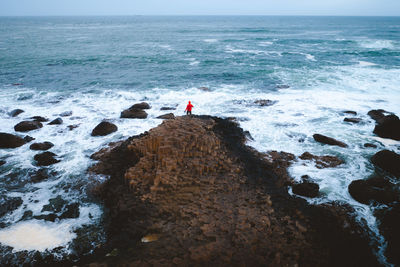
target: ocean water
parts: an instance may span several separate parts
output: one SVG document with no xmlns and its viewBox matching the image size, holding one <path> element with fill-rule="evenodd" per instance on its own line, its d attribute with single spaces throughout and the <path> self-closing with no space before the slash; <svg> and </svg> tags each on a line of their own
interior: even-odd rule
<svg viewBox="0 0 400 267">
<path fill-rule="evenodd" d="M 22 251 L 67 254 L 72 251 L 80 228 L 94 229 L 93 248 L 105 240 L 97 226 L 101 225 L 102 207 L 87 194 L 88 186 L 106 178 L 88 175 L 87 169 L 93 162 L 89 156 L 110 142 L 141 133 L 161 123 L 156 117 L 167 112 L 159 110 L 165 106 L 176 107 L 174 115 L 183 115 L 187 101 L 191 100 L 194 106 L 193 113 L 238 118 L 241 127 L 250 132 L 253 138 L 248 144 L 263 152 L 274 150 L 290 152 L 298 156 L 307 151 L 317 155 L 335 155 L 345 160 L 345 164 L 335 168 L 317 169 L 311 162 L 297 161 L 289 170 L 296 181 L 306 174 L 321 186 L 322 197 L 308 200 L 312 203 L 339 201 L 350 204 L 356 209 L 359 219 L 365 221 L 384 248 L 371 208 L 352 199 L 347 190 L 350 181 L 369 177 L 375 170 L 368 159 L 376 152 L 385 148 L 400 152 L 400 142 L 378 138 L 373 134 L 374 122 L 366 115 L 369 110 L 382 108 L 400 116 L 400 17 L 271 17 L 197 16 L 169 17 L 134 16 L 126 17 L 0 17 L 0 132 L 15 133 L 13 126 L 22 120 L 35 115 L 55 119 L 63 112 L 72 111 L 72 116 L 63 118 L 64 124 L 57 126 L 46 125 L 42 128 L 28 133 L 39 142 L 50 141 L 56 145 L 49 150 L 60 156 L 61 162 L 48 168 L 54 174 L 40 183 L 31 183 L 32 171 L 37 170 L 33 158 L 36 153 L 26 145 L 19 148 L 0 150 L 0 159 L 7 163 L 0 167 L 0 196 L 23 198 L 23 205 L 0 218 L 0 254 L 4 255 Z M 53 222 L 29 218 L 23 215 L 31 211 L 33 217 L 48 214 L 41 208 L 58 195 L 69 203 L 79 202 L 80 217 L 73 219 L 57 220 Z M 150 103 L 149 117 L 145 120 L 119 119 L 120 111 L 141 100 Z M 90 137 L 91 130 L 103 119 L 109 119 L 118 126 L 118 131 L 105 137 Z M 314 133 L 325 134 L 345 142 L 349 148 L 320 145 L 312 139 Z M 359 124 L 344 123 L 344 110 L 354 110 L 363 121 Z M 258 106 L 253 101 L 267 98 L 277 102 L 270 106 Z M 15 118 L 8 116 L 10 111 L 17 108 L 26 111 Z M 377 144 L 376 149 L 362 147 L 365 142 Z M 68 130 L 67 125 L 79 125 L 75 130 Z M 203 91 L 199 87 L 206 87 L 211 90 Z"/>
</svg>

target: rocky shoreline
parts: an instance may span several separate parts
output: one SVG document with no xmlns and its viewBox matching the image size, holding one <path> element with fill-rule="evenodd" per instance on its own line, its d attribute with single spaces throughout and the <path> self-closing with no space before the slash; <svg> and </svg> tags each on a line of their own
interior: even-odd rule
<svg viewBox="0 0 400 267">
<path fill-rule="evenodd" d="M 236 266 L 242 265 L 251 266 L 380 266 L 370 244 L 368 228 L 355 221 L 350 207 L 336 203 L 321 205 L 310 205 L 304 199 L 289 195 L 286 187 L 294 184 L 286 170 L 295 156 L 282 152 L 260 153 L 245 145 L 246 136 L 242 129 L 232 120 L 206 116 L 178 117 L 165 121 L 159 126 L 139 136 L 132 137 L 125 141 L 114 143 L 91 156 L 99 162 L 90 169 L 95 173 L 109 175 L 110 179 L 97 189 L 97 194 L 105 203 L 107 223 L 107 241 L 95 263 L 120 265 L 131 264 L 138 266 L 165 265 L 187 266 L 191 265 Z"/>
</svg>

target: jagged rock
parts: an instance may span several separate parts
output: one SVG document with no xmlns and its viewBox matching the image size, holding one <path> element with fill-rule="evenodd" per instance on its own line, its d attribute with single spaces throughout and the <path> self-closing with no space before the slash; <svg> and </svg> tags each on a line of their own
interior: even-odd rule
<svg viewBox="0 0 400 267">
<path fill-rule="evenodd" d="M 48 221 L 55 222 L 55 220 L 59 217 L 56 214 L 52 213 L 44 215 L 42 215 L 35 216 L 32 218 L 39 220 L 43 220 Z"/>
<path fill-rule="evenodd" d="M 0 148 L 14 148 L 19 147 L 25 144 L 26 142 L 24 139 L 18 136 L 7 133 L 4 133 L 0 132 Z"/>
<path fill-rule="evenodd" d="M 28 143 L 36 139 L 28 135 L 27 135 L 22 139 L 24 139 L 26 143 Z"/>
<path fill-rule="evenodd" d="M 49 177 L 49 173 L 47 169 L 39 169 L 30 175 L 31 181 L 31 182 L 36 183 L 41 182 Z"/>
<path fill-rule="evenodd" d="M 56 213 L 61 211 L 63 207 L 67 204 L 67 201 L 63 199 L 59 194 L 57 197 L 49 199 L 49 204 L 43 206 L 42 210 L 40 211 L 44 212 L 45 211 L 56 212 Z"/>
<path fill-rule="evenodd" d="M 348 110 L 349 111 L 343 111 L 343 113 L 348 114 L 357 115 L 357 112 Z"/>
<path fill-rule="evenodd" d="M 375 213 L 379 221 L 378 225 L 380 233 L 384 236 L 385 240 L 387 243 L 387 247 L 385 251 L 385 255 L 390 263 L 394 264 L 396 266 L 400 266 L 400 256 L 399 252 L 400 244 L 400 204 L 396 203 L 390 207 L 379 210 Z"/>
<path fill-rule="evenodd" d="M 372 163 L 385 171 L 386 171 L 400 178 L 400 155 L 392 151 L 387 150 L 383 150 L 378 152 L 371 158 Z"/>
<path fill-rule="evenodd" d="M 173 113 L 169 113 L 167 114 L 161 115 L 156 118 L 163 119 L 174 119 L 175 117 Z"/>
<path fill-rule="evenodd" d="M 315 162 L 316 167 L 320 169 L 325 168 L 335 167 L 344 163 L 344 161 L 339 158 L 335 156 L 328 156 L 330 155 L 324 156 L 316 156 L 308 152 L 304 152 L 299 158 L 303 160 L 314 160 Z"/>
<path fill-rule="evenodd" d="M 48 166 L 59 162 L 61 161 L 54 158 L 54 157 L 58 156 L 57 155 L 51 152 L 42 152 L 44 153 L 37 154 L 34 156 L 34 160 L 37 162 L 37 166 Z"/>
<path fill-rule="evenodd" d="M 319 134 L 314 134 L 313 136 L 314 140 L 321 143 L 330 145 L 334 145 L 346 148 L 348 145 L 344 143 L 333 138 L 329 137 Z"/>
<path fill-rule="evenodd" d="M 62 219 L 74 218 L 78 218 L 80 214 L 79 205 L 79 203 L 73 203 L 68 205 L 64 208 L 66 209 L 61 215 L 59 218 Z"/>
<path fill-rule="evenodd" d="M 379 136 L 384 138 L 388 138 L 396 140 L 400 140 L 400 119 L 395 115 L 388 115 L 378 120 L 377 124 L 375 127 L 373 132 Z"/>
<path fill-rule="evenodd" d="M 49 123 L 47 124 L 50 125 L 59 125 L 63 123 L 63 120 L 61 118 L 57 118 L 55 119 Z"/>
<path fill-rule="evenodd" d="M 71 131 L 76 128 L 79 127 L 79 124 L 75 124 L 73 125 L 68 125 L 67 128 Z"/>
<path fill-rule="evenodd" d="M 160 108 L 161 111 L 174 110 L 176 110 L 176 107 L 164 107 Z"/>
<path fill-rule="evenodd" d="M 31 150 L 47 150 L 53 147 L 54 145 L 53 143 L 46 141 L 42 143 L 33 143 L 30 147 Z"/>
<path fill-rule="evenodd" d="M 0 161 L 0 166 L 4 165 L 6 162 L 7 161 L 1 160 Z"/>
<path fill-rule="evenodd" d="M 26 132 L 38 129 L 43 127 L 42 123 L 35 121 L 23 121 L 14 126 L 14 130 L 17 131 L 22 132 Z"/>
<path fill-rule="evenodd" d="M 24 110 L 20 109 L 15 109 L 10 112 L 9 111 L 9 115 L 12 117 L 15 117 L 24 112 Z"/>
<path fill-rule="evenodd" d="M 383 113 L 387 113 L 386 111 L 382 109 L 377 109 L 379 110 L 372 110 L 368 112 L 368 115 L 373 119 L 376 121 L 377 121 L 385 117 L 385 114 Z"/>
<path fill-rule="evenodd" d="M 350 194 L 353 198 L 359 202 L 365 204 L 369 204 L 372 200 L 383 204 L 388 204 L 393 202 L 399 200 L 398 192 L 393 189 L 394 185 L 389 182 L 382 177 L 375 177 L 365 180 L 358 180 L 352 181 L 348 188 Z"/>
<path fill-rule="evenodd" d="M 275 104 L 276 103 L 278 102 L 276 101 L 265 99 L 258 99 L 260 100 L 256 100 L 255 99 L 254 104 L 261 106 L 270 106 Z"/>
<path fill-rule="evenodd" d="M 151 108 L 149 104 L 145 102 L 140 102 L 142 103 L 138 103 L 133 105 L 128 109 L 149 109 Z"/>
<path fill-rule="evenodd" d="M 363 120 L 360 118 L 344 118 L 344 122 L 357 123 L 361 122 Z"/>
<path fill-rule="evenodd" d="M 39 116 L 34 116 L 29 119 L 32 119 L 34 121 L 43 122 L 47 122 L 48 120 L 49 119 Z"/>
<path fill-rule="evenodd" d="M 318 196 L 319 194 L 319 185 L 315 183 L 309 182 L 302 182 L 304 183 L 294 184 L 292 185 L 292 189 L 293 193 L 299 195 L 307 197 L 314 198 Z"/>
<path fill-rule="evenodd" d="M 2 196 L 0 199 L 0 217 L 1 217 L 10 212 L 15 210 L 16 209 L 20 206 L 21 206 L 23 202 L 21 198 L 17 197 L 8 197 Z"/>
<path fill-rule="evenodd" d="M 121 118 L 130 118 L 143 119 L 147 118 L 148 115 L 144 110 L 135 108 L 130 108 L 121 112 Z"/>
<path fill-rule="evenodd" d="M 114 132 L 118 130 L 118 128 L 115 124 L 105 121 L 103 121 L 97 125 L 93 130 L 91 134 L 93 136 L 104 136 Z"/>
<path fill-rule="evenodd" d="M 67 111 L 60 113 L 59 116 L 63 117 L 67 117 L 72 115 L 73 112 L 71 111 Z"/>
<path fill-rule="evenodd" d="M 365 142 L 364 147 L 369 148 L 377 148 L 377 145 L 370 143 L 366 143 Z"/>
</svg>

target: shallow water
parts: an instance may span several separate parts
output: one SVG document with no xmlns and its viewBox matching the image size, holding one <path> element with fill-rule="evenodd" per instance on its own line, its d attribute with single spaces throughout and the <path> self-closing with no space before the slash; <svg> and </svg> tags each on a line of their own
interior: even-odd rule
<svg viewBox="0 0 400 267">
<path fill-rule="evenodd" d="M 371 209 L 353 200 L 346 189 L 352 180 L 367 178 L 374 170 L 369 158 L 384 147 L 400 152 L 400 143 L 377 138 L 373 135 L 374 121 L 367 116 L 368 110 L 381 108 L 400 115 L 400 18 L 310 17 L 54 17 L 49 18 L 0 18 L 0 126 L 2 132 L 14 133 L 13 126 L 25 118 L 39 115 L 53 120 L 65 111 L 72 111 L 72 116 L 63 117 L 63 125 L 46 125 L 42 128 L 28 133 L 38 142 L 49 141 L 56 145 L 49 150 L 60 156 L 61 162 L 48 168 L 56 174 L 40 183 L 31 183 L 31 173 L 35 168 L 33 157 L 36 153 L 26 145 L 16 149 L 0 150 L 0 158 L 8 162 L 0 168 L 0 193 L 9 197 L 21 197 L 24 203 L 16 210 L 0 218 L 0 244 L 12 247 L 14 252 L 26 250 L 48 251 L 61 246 L 68 250 L 72 246 L 77 230 L 84 226 L 97 224 L 101 221 L 102 207 L 87 195 L 87 185 L 105 178 L 88 176 L 86 170 L 93 162 L 89 156 L 110 142 L 141 133 L 161 123 L 156 117 L 167 112 L 159 110 L 165 106 L 176 106 L 175 115 L 182 115 L 188 100 L 192 100 L 194 114 L 206 114 L 224 117 L 237 117 L 242 127 L 250 132 L 254 140 L 248 143 L 260 151 L 281 150 L 299 155 L 306 151 L 319 155 L 336 155 L 345 160 L 345 164 L 333 169 L 317 169 L 312 163 L 300 161 L 293 164 L 289 172 L 297 180 L 306 173 L 320 185 L 323 196 L 309 202 L 316 203 L 342 201 L 351 204 L 379 237 Z M 80 217 L 52 222 L 23 217 L 25 212 L 31 211 L 33 216 L 48 214 L 41 208 L 58 195 L 68 202 L 79 202 Z M 131 105 L 144 100 L 152 105 L 147 120 L 119 119 L 120 112 Z M 105 137 L 90 137 L 91 130 L 105 117 L 118 126 L 118 131 Z M 320 145 L 311 138 L 314 133 L 329 135 L 348 144 L 350 148 L 344 148 Z M 345 110 L 354 110 L 363 121 L 357 125 L 343 122 Z M 262 107 L 253 103 L 260 98 L 278 101 L 270 106 Z M 21 107 L 25 112 L 14 118 L 7 113 Z M 365 142 L 377 144 L 377 149 L 363 148 Z M 23 242 L 15 242 L 19 236 L 30 236 Z M 68 130 L 67 125 L 79 125 L 75 130 Z M 38 235 L 44 238 L 41 242 L 32 241 Z M 210 91 L 199 90 L 202 86 L 209 87 Z M 102 240 L 101 235 L 93 245 Z"/>
</svg>

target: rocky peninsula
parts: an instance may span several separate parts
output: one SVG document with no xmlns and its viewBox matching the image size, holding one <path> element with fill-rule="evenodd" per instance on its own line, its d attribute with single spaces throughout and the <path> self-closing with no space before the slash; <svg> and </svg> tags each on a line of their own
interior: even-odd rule
<svg viewBox="0 0 400 267">
<path fill-rule="evenodd" d="M 89 170 L 93 173 L 107 175 L 110 179 L 96 188 L 95 194 L 104 202 L 107 239 L 106 244 L 82 263 L 90 263 L 94 266 L 102 264 L 143 266 L 380 266 L 373 252 L 367 228 L 354 219 L 351 208 L 340 203 L 309 205 L 305 199 L 288 194 L 288 187 L 294 184 L 286 170 L 295 156 L 288 153 L 272 151 L 268 153 L 260 153 L 245 144 L 247 135 L 234 120 L 207 116 L 184 116 L 165 120 L 162 124 L 140 135 L 131 137 L 127 140 L 113 143 L 91 156 L 98 162 Z M 321 157 L 305 154 L 304 159 L 314 159 L 322 167 L 339 165 L 341 161 L 328 157 Z"/>
</svg>

